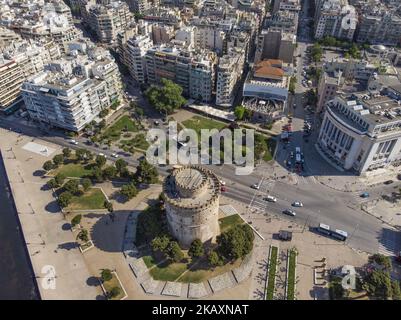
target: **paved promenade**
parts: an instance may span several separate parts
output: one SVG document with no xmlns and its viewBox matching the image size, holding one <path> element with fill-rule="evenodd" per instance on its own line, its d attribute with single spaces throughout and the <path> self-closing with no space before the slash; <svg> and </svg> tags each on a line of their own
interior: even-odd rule
<svg viewBox="0 0 401 320">
<path fill-rule="evenodd" d="M 91 275 L 80 251 L 75 246 L 67 245 L 75 242 L 72 232 L 68 228 L 56 202 L 51 193 L 45 188 L 46 180 L 42 176 L 41 168 L 44 161 L 48 160 L 61 151 L 59 146 L 54 145 L 41 141 L 33 141 L 38 144 L 38 152 L 33 152 L 22 148 L 28 143 L 33 142 L 31 137 L 22 136 L 4 129 L 0 129 L 0 147 L 8 177 L 26 242 L 42 300 L 57 299 L 73 299 L 84 300 L 89 299 L 93 300 L 101 295 L 100 287 L 91 286 L 90 280 Z"/>
</svg>

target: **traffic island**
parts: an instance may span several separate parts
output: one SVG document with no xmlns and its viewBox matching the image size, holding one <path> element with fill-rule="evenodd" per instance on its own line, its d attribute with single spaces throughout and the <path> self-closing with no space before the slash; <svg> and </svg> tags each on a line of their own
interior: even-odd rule
<svg viewBox="0 0 401 320">
<path fill-rule="evenodd" d="M 265 293 L 265 300 L 273 300 L 274 298 L 275 289 L 275 285 L 277 266 L 278 251 L 278 247 L 274 246 L 270 246 L 269 259 L 267 271 L 267 283 Z"/>
</svg>

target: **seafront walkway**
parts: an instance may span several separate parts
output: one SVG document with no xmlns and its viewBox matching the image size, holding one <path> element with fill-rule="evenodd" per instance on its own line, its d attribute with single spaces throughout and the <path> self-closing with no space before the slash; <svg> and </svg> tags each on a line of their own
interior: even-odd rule
<svg viewBox="0 0 401 320">
<path fill-rule="evenodd" d="M 60 147 L 43 141 L 36 140 L 30 137 L 0 128 L 0 148 L 19 218 L 41 297 L 44 300 L 61 299 L 94 300 L 102 295 L 100 287 L 91 285 L 91 275 L 83 257 L 78 248 L 74 246 L 75 240 L 52 194 L 46 187 L 47 179 L 43 177 L 42 165 L 46 160 L 50 160 L 56 154 L 61 152 Z"/>
</svg>

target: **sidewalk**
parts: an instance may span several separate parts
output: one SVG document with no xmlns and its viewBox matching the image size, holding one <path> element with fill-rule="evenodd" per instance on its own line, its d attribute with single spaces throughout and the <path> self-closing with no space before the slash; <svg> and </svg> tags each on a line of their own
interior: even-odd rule
<svg viewBox="0 0 401 320">
<path fill-rule="evenodd" d="M 34 141 L 55 151 L 48 157 L 31 152 L 21 148 L 33 138 L 22 136 L 4 129 L 0 129 L 0 147 L 19 218 L 40 293 L 42 300 L 56 300 L 60 299 L 71 300 L 93 300 L 103 293 L 99 289 L 87 283 L 91 276 L 83 257 L 78 248 L 69 245 L 75 243 L 75 239 L 71 231 L 66 226 L 67 222 L 62 215 L 56 202 L 51 193 L 44 186 L 47 180 L 43 178 L 41 168 L 44 162 L 59 152 L 61 147 L 38 140 Z"/>
</svg>

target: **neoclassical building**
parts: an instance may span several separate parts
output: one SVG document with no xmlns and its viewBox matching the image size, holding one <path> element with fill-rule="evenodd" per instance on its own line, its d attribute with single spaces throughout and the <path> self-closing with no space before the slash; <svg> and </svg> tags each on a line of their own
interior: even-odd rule
<svg viewBox="0 0 401 320">
<path fill-rule="evenodd" d="M 398 166 L 401 162 L 401 106 L 398 101 L 394 100 L 387 96 L 381 95 L 372 96 L 366 93 L 355 95 L 339 95 L 327 103 L 316 146 L 326 159 L 347 170 L 354 170 L 360 174 L 372 170 L 389 166 Z"/>
</svg>

